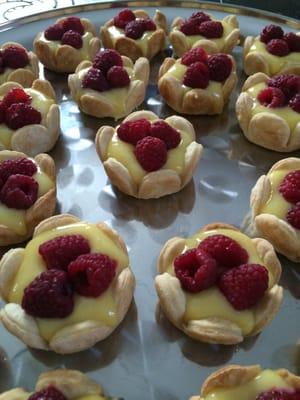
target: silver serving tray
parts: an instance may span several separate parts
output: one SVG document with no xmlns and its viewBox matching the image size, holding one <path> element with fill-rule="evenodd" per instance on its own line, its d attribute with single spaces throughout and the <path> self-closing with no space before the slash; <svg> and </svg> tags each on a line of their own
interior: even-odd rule
<svg viewBox="0 0 300 400">
<path fill-rule="evenodd" d="M 102 384 L 108 394 L 130 400 L 162 400 L 187 399 L 190 395 L 198 393 L 203 380 L 214 370 L 228 363 L 254 364 L 259 363 L 266 367 L 284 367 L 300 374 L 299 357 L 297 362 L 296 342 L 300 335 L 300 283 L 299 268 L 282 257 L 283 271 L 281 283 L 285 288 L 283 305 L 274 320 L 260 335 L 246 340 L 239 346 L 206 345 L 188 338 L 169 323 L 157 308 L 157 299 L 153 282 L 156 271 L 156 261 L 161 248 L 167 239 L 174 236 L 190 236 L 203 225 L 215 221 L 221 221 L 239 226 L 248 211 L 250 190 L 260 175 L 268 170 L 272 164 L 287 155 L 265 150 L 248 142 L 242 135 L 234 113 L 234 105 L 241 85 L 245 78 L 241 66 L 241 47 L 233 52 L 238 62 L 239 87 L 235 92 L 228 107 L 222 115 L 214 117 L 189 117 L 197 132 L 197 140 L 205 146 L 204 154 L 191 183 L 179 193 L 157 200 L 138 200 L 124 195 L 111 186 L 97 157 L 94 144 L 96 130 L 103 124 L 114 124 L 113 119 L 99 120 L 80 113 L 75 103 L 70 99 L 66 75 L 59 75 L 46 71 L 41 74 L 51 81 L 56 91 L 61 110 L 61 138 L 51 154 L 56 161 L 58 189 L 58 212 L 67 212 L 89 221 L 105 221 L 120 233 L 128 247 L 131 263 L 137 282 L 134 301 L 123 323 L 110 337 L 87 351 L 65 356 L 29 349 L 0 326 L 0 392 L 16 386 L 21 386 L 32 389 L 39 374 L 47 370 L 62 367 L 80 369 Z M 158 6 L 167 16 L 170 23 L 177 15 L 185 17 L 190 15 L 194 9 L 203 8 L 220 18 L 229 13 L 238 14 L 242 35 L 256 35 L 267 24 L 273 22 L 281 24 L 287 30 L 300 29 L 300 23 L 294 20 L 259 11 L 211 3 L 161 1 L 151 2 L 134 2 L 129 5 L 146 8 L 152 15 Z M 63 15 L 77 15 L 89 18 L 98 28 L 118 11 L 116 7 L 126 7 L 126 2 L 91 4 L 53 11 L 1 24 L 0 42 L 18 41 L 30 49 L 35 35 Z M 157 90 L 156 81 L 159 66 L 165 55 L 160 55 L 151 62 L 151 79 L 145 102 L 141 108 L 150 109 L 165 118 L 173 113 L 161 100 Z"/>
</svg>

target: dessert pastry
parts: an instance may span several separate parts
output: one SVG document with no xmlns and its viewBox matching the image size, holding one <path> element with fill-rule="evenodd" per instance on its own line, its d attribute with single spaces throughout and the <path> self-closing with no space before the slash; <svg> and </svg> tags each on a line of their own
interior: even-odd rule
<svg viewBox="0 0 300 400">
<path fill-rule="evenodd" d="M 203 114 L 208 115 L 219 114 L 223 112 L 224 107 L 229 100 L 230 95 L 234 88 L 237 81 L 235 61 L 230 55 L 222 54 L 216 54 L 208 56 L 206 52 L 201 48 L 195 48 L 184 54 L 181 59 L 166 58 L 160 68 L 158 86 L 161 95 L 168 105 L 178 112 L 186 114 L 193 114 L 198 115 Z"/>
<path fill-rule="evenodd" d="M 155 280 L 156 289 L 159 297 L 161 307 L 166 316 L 175 326 L 194 339 L 209 343 L 226 344 L 235 344 L 243 341 L 244 337 L 256 335 L 271 321 L 278 310 L 282 301 L 282 289 L 278 284 L 281 272 L 281 267 L 271 244 L 263 239 L 251 239 L 232 226 L 220 223 L 215 223 L 206 226 L 190 238 L 186 239 L 176 237 L 169 240 L 163 248 L 159 256 L 158 267 L 159 274 Z"/>
<path fill-rule="evenodd" d="M 243 56 L 244 66 L 244 70 L 247 75 L 251 75 L 258 72 L 262 72 L 270 76 L 273 76 L 277 74 L 295 74 L 300 75 L 300 33 L 296 33 L 290 32 L 285 34 L 281 27 L 276 25 L 267 25 L 261 32 L 259 36 L 255 37 L 249 36 L 245 39 Z"/>
<path fill-rule="evenodd" d="M 147 85 L 148 84 L 150 67 L 147 58 L 140 57 L 134 64 L 128 57 L 122 56 L 114 50 L 108 49 L 98 53 L 93 62 L 87 61 L 82 62 L 76 69 L 75 74 L 69 75 L 68 82 L 72 97 L 82 112 L 99 118 L 108 117 L 112 117 L 118 119 L 127 115 L 131 112 L 143 102 Z"/>
<path fill-rule="evenodd" d="M 56 102 L 56 98 L 55 93 L 51 85 L 48 81 L 38 79 L 33 82 L 32 87 L 23 89 L 21 85 L 15 82 L 9 82 L 5 83 L 0 86 L 0 150 L 6 149 L 20 151 L 25 153 L 30 156 L 49 151 L 53 148 L 58 138 L 60 122 L 59 108 Z"/>
<path fill-rule="evenodd" d="M 0 394 L 0 400 L 93 400 L 109 400 L 104 394 L 101 386 L 92 380 L 87 375 L 75 370 L 61 369 L 51 371 L 42 373 L 38 378 L 34 392 L 28 392 L 22 388 L 15 388 Z"/>
<path fill-rule="evenodd" d="M 0 53 L 0 84 L 10 81 L 16 82 L 20 83 L 23 87 L 31 87 L 34 80 L 38 78 L 39 74 L 38 59 L 36 55 L 32 52 L 28 52 L 22 45 L 14 42 L 7 42 L 1 46 Z"/>
<path fill-rule="evenodd" d="M 228 365 L 211 374 L 204 382 L 201 391 L 200 396 L 192 396 L 189 400 L 276 400 L 298 400 L 300 397 L 300 377 L 295 375 L 284 369 L 273 370 L 269 369 L 264 370 L 258 365 L 247 366 L 235 365 Z"/>
<path fill-rule="evenodd" d="M 300 235 L 300 158 L 287 158 L 276 162 L 267 174 L 260 177 L 251 192 L 250 204 L 252 213 L 251 215 L 250 230 L 251 234 L 257 234 L 265 238 L 271 242 L 277 251 L 293 261 L 300 262 L 300 243 L 299 239 Z"/>
<path fill-rule="evenodd" d="M 102 42 L 105 48 L 115 49 L 121 54 L 128 57 L 134 61 L 143 56 L 150 59 L 165 48 L 166 34 L 167 24 L 165 16 L 161 12 L 157 10 L 152 20 L 144 10 L 136 10 L 124 9 L 102 26 L 100 32 Z"/>
<path fill-rule="evenodd" d="M 93 60 L 100 47 L 100 41 L 96 34 L 94 26 L 87 18 L 70 17 L 58 19 L 55 24 L 50 26 L 43 32 L 38 33 L 33 44 L 34 50 L 42 64 L 51 71 L 62 73 L 70 73 L 74 72 L 79 63 L 85 60 Z"/>
<path fill-rule="evenodd" d="M 13 249 L 4 254 L 0 262 L 0 294 L 7 303 L 0 313 L 1 321 L 8 330 L 30 347 L 54 351 L 58 353 L 74 353 L 88 348 L 111 334 L 124 318 L 133 297 L 134 285 L 134 277 L 129 267 L 129 260 L 125 244 L 118 234 L 104 223 L 93 224 L 81 221 L 72 215 L 64 214 L 46 219 L 35 228 L 33 238 L 25 248 Z"/>
<path fill-rule="evenodd" d="M 95 144 L 98 154 L 111 181 L 115 185 L 123 192 L 132 196 L 144 199 L 157 198 L 180 191 L 191 179 L 202 153 L 202 145 L 195 142 L 195 131 L 190 122 L 180 116 L 172 116 L 164 120 L 159 119 L 157 115 L 149 111 L 138 111 L 131 114 L 116 128 L 109 126 L 102 126 L 97 133 Z"/>
<path fill-rule="evenodd" d="M 51 157 L 46 154 L 40 154 L 33 159 L 29 158 L 23 153 L 12 151 L 4 150 L 0 152 L 0 246 L 4 246 L 22 242 L 32 236 L 35 227 L 43 220 L 53 215 L 56 203 L 56 178 L 54 162 Z"/>
<path fill-rule="evenodd" d="M 235 15 L 228 15 L 221 21 L 216 20 L 210 15 L 201 11 L 196 11 L 186 20 L 178 16 L 172 23 L 172 29 L 169 35 L 169 38 L 174 50 L 178 57 L 180 57 L 190 49 L 200 47 L 206 50 L 210 54 L 222 52 L 223 53 L 231 53 L 233 49 L 239 42 L 239 34 L 240 34 L 238 22 Z"/>
<path fill-rule="evenodd" d="M 289 152 L 300 148 L 300 77 L 293 75 L 279 75 L 269 79 L 269 77 L 263 73 L 256 73 L 248 78 L 245 82 L 240 95 L 237 100 L 236 107 L 236 112 L 242 131 L 248 140 L 265 148 L 282 152 Z"/>
</svg>

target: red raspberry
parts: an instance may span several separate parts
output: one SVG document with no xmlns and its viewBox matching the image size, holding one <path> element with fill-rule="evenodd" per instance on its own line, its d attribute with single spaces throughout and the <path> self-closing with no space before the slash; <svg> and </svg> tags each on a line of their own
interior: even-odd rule
<svg viewBox="0 0 300 400">
<path fill-rule="evenodd" d="M 183 22 L 180 27 L 180 31 L 186 35 L 190 36 L 193 35 L 199 35 L 199 26 L 200 26 L 197 20 L 198 19 L 190 19 Z"/>
<path fill-rule="evenodd" d="M 67 398 L 57 389 L 53 386 L 50 386 L 46 388 L 34 393 L 30 396 L 29 396 L 27 400 L 67 400 Z"/>
<path fill-rule="evenodd" d="M 112 49 L 107 49 L 101 51 L 97 53 L 93 62 L 93 67 L 99 69 L 105 75 L 106 75 L 110 68 L 114 66 L 118 66 L 122 67 L 123 66 L 123 62 L 121 57 L 119 53 L 116 51 Z"/>
<path fill-rule="evenodd" d="M 218 82 L 222 82 L 226 80 L 229 76 L 232 70 L 232 62 L 230 58 L 225 54 L 214 54 L 216 55 L 211 55 L 208 59 L 208 64 L 210 79 Z"/>
<path fill-rule="evenodd" d="M 273 39 L 280 39 L 283 37 L 284 33 L 284 32 L 280 26 L 271 24 L 272 25 L 265 26 L 261 32 L 260 36 L 260 40 L 265 43 L 267 44 L 269 42 Z"/>
<path fill-rule="evenodd" d="M 18 158 L 16 159 L 6 160 L 0 163 L 0 177 L 3 183 L 5 183 L 8 178 L 12 175 L 19 174 L 23 175 L 30 176 L 34 175 L 37 171 L 37 168 L 35 163 L 31 160 L 27 158 Z"/>
<path fill-rule="evenodd" d="M 192 20 L 197 20 L 197 21 L 199 25 L 203 22 L 212 20 L 211 19 L 210 16 L 204 12 L 200 11 L 196 12 L 194 12 L 189 19 Z"/>
<path fill-rule="evenodd" d="M 291 203 L 296 203 L 300 201 L 300 170 L 295 170 L 295 171 L 288 173 L 285 177 L 281 183 L 279 187 L 279 191 L 285 199 L 286 200 Z"/>
<path fill-rule="evenodd" d="M 263 392 L 258 395 L 255 400 L 300 400 L 300 391 L 289 390 L 287 389 L 273 388 L 271 389 Z"/>
<path fill-rule="evenodd" d="M 50 26 L 44 31 L 44 35 L 47 40 L 58 41 L 60 41 L 65 31 L 64 30 L 62 24 L 55 24 Z"/>
<path fill-rule="evenodd" d="M 208 59 L 208 58 L 207 54 L 205 50 L 201 48 L 194 48 L 184 54 L 181 59 L 181 64 L 188 66 L 196 62 L 201 62 L 206 64 Z"/>
<path fill-rule="evenodd" d="M 4 98 L 3 97 L 2 103 L 5 109 L 9 108 L 12 104 L 20 103 L 24 103 L 29 104 L 31 101 L 31 97 L 21 88 L 13 88 L 8 92 Z"/>
<path fill-rule="evenodd" d="M 70 17 L 68 17 L 62 21 L 62 25 L 64 32 L 71 31 L 69 30 L 74 31 L 82 35 L 84 34 L 84 27 L 80 19 L 80 18 L 73 16 Z"/>
<path fill-rule="evenodd" d="M 148 18 L 144 19 L 143 18 L 143 22 L 145 27 L 145 31 L 152 31 L 156 30 L 156 25 L 152 19 Z"/>
<path fill-rule="evenodd" d="M 180 281 L 182 288 L 188 291 L 193 293 L 201 291 L 210 287 L 214 285 L 216 281 L 217 277 L 217 268 L 216 261 L 203 251 L 200 249 L 193 249 L 189 250 L 175 258 L 174 265 L 175 274 Z"/>
<path fill-rule="evenodd" d="M 158 138 L 148 136 L 138 141 L 135 150 L 135 154 L 138 161 L 144 170 L 148 172 L 159 170 L 167 161 L 167 150 L 166 146 L 164 142 Z"/>
<path fill-rule="evenodd" d="M 27 51 L 23 48 L 19 46 L 15 45 L 10 45 L 12 46 L 7 47 L 4 49 L 2 54 L 3 62 L 4 66 L 7 67 L 16 69 L 17 68 L 22 68 L 29 64 L 29 59 Z"/>
<path fill-rule="evenodd" d="M 300 94 L 298 94 L 294 96 L 289 102 L 289 106 L 296 112 L 300 113 Z"/>
<path fill-rule="evenodd" d="M 125 28 L 125 36 L 130 38 L 133 39 L 137 39 L 141 38 L 145 31 L 145 24 L 143 20 L 141 19 L 137 20 L 134 20 L 128 23 Z"/>
<path fill-rule="evenodd" d="M 150 135 L 157 138 L 161 139 L 165 144 L 167 149 L 170 150 L 168 149 L 176 148 L 179 144 L 181 140 L 181 138 L 180 133 L 163 120 L 159 120 L 152 123 L 151 128 Z"/>
<path fill-rule="evenodd" d="M 35 317 L 42 318 L 64 318 L 68 316 L 72 313 L 74 307 L 73 294 L 72 288 L 68 280 L 67 273 L 61 270 L 51 269 L 53 270 L 48 270 L 42 273 L 38 276 L 25 288 L 22 302 L 22 306 L 26 313 Z"/>
<path fill-rule="evenodd" d="M 96 253 L 80 255 L 76 260 L 70 263 L 68 269 L 68 276 L 73 285 L 75 291 L 83 296 L 92 297 L 97 297 L 107 290 L 116 274 L 117 262 L 104 254 Z"/>
<path fill-rule="evenodd" d="M 66 31 L 63 35 L 61 41 L 62 44 L 71 46 L 72 47 L 78 49 L 82 48 L 83 43 L 81 35 L 78 32 L 70 30 L 68 31 Z"/>
<path fill-rule="evenodd" d="M 3 59 L 1 52 L 0 54 L 0 74 L 2 74 L 4 72 L 5 68 L 4 62 Z"/>
<path fill-rule="evenodd" d="M 284 75 L 279 75 L 274 77 L 268 81 L 268 86 L 271 87 L 275 87 L 281 89 L 282 91 L 285 95 L 288 101 L 290 99 L 300 92 L 300 78 L 299 76 L 288 74 L 286 75 L 282 74 Z"/>
<path fill-rule="evenodd" d="M 98 69 L 94 68 L 90 68 L 86 74 L 85 75 L 82 81 L 82 87 L 84 88 L 88 88 L 101 92 L 105 91 L 109 89 L 109 85 L 105 77 L 102 72 Z"/>
<path fill-rule="evenodd" d="M 200 25 L 199 30 L 200 35 L 201 35 L 207 38 L 218 38 L 222 37 L 223 33 L 223 26 L 221 22 L 215 21 L 205 21 Z"/>
<path fill-rule="evenodd" d="M 245 263 L 248 261 L 248 255 L 247 251 L 243 248 L 234 240 L 224 235 L 220 234 L 216 234 L 208 237 L 201 242 L 198 247 L 204 251 L 217 261 L 218 265 L 227 268 L 233 268 Z"/>
<path fill-rule="evenodd" d="M 39 185 L 32 177 L 24 175 L 19 174 L 15 174 L 10 176 L 6 181 L 0 192 L 0 201 L 10 208 L 21 209 L 27 209 L 31 207 L 35 202 L 37 198 Z"/>
<path fill-rule="evenodd" d="M 150 135 L 151 125 L 151 123 L 146 119 L 142 118 L 134 121 L 130 121 L 124 122 L 117 128 L 117 133 L 119 138 L 124 141 L 132 144 L 135 145 L 142 139 Z"/>
<path fill-rule="evenodd" d="M 0 123 L 4 123 L 5 121 L 5 114 L 6 108 L 3 103 L 3 101 L 0 101 Z"/>
<path fill-rule="evenodd" d="M 229 302 L 236 310 L 244 310 L 256 305 L 263 296 L 268 288 L 268 271 L 264 266 L 257 264 L 244 264 L 234 268 L 230 269 L 222 274 L 218 283 L 218 287 Z"/>
<path fill-rule="evenodd" d="M 107 74 L 107 79 L 109 83 L 112 88 L 124 87 L 129 85 L 130 83 L 130 79 L 128 74 L 125 68 L 118 66 L 114 66 L 109 69 L 109 70 Z"/>
<path fill-rule="evenodd" d="M 90 248 L 89 243 L 86 238 L 79 234 L 75 235 L 66 235 L 60 236 L 43 243 L 39 247 L 39 253 L 42 257 L 48 269 L 56 269 L 67 270 L 68 265 L 73 261 L 79 256 L 90 252 Z"/>
<path fill-rule="evenodd" d="M 300 50 L 300 36 L 296 34 L 291 32 L 284 35 L 283 38 L 287 43 L 290 51 L 293 52 L 299 52 Z"/>
<path fill-rule="evenodd" d="M 18 104 L 13 104 L 6 110 L 5 121 L 8 127 L 14 130 L 18 129 L 24 126 L 34 124 L 39 124 L 41 121 L 41 116 L 40 112 L 35 109 L 28 104 L 20 103 L 16 103 Z"/>
<path fill-rule="evenodd" d="M 290 225 L 297 229 L 300 229 L 300 202 L 297 202 L 295 205 L 290 208 L 286 216 L 286 218 Z"/>
<path fill-rule="evenodd" d="M 257 98 L 262 105 L 266 107 L 275 108 L 284 106 L 286 103 L 286 99 L 284 94 L 280 89 L 272 87 L 268 87 L 260 91 L 257 97 Z"/>
<path fill-rule="evenodd" d="M 121 29 L 125 29 L 126 25 L 130 22 L 136 19 L 136 17 L 132 10 L 128 9 L 124 9 L 117 14 L 113 19 L 114 23 L 115 26 Z"/>
<path fill-rule="evenodd" d="M 281 57 L 288 55 L 290 51 L 288 45 L 284 40 L 280 39 L 272 39 L 267 45 L 266 47 L 269 53 Z"/>
<path fill-rule="evenodd" d="M 200 62 L 196 62 L 188 67 L 185 73 L 183 81 L 184 85 L 188 86 L 192 88 L 200 88 L 204 89 L 208 86 L 209 82 L 209 72 L 208 68 L 204 63 Z"/>
</svg>

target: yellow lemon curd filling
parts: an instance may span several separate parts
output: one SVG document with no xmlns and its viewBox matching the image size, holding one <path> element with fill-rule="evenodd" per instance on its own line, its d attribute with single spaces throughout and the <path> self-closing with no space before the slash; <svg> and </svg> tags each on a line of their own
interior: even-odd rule
<svg viewBox="0 0 300 400">
<path fill-rule="evenodd" d="M 193 320 L 200 320 L 213 317 L 217 317 L 223 319 L 228 320 L 238 325 L 244 335 L 250 334 L 255 325 L 255 308 L 251 308 L 246 310 L 240 311 L 236 310 L 227 300 L 220 290 L 215 286 L 197 293 L 184 292 L 186 297 L 186 306 L 184 320 L 186 322 Z M 216 229 L 211 231 L 199 232 L 185 240 L 185 247 L 182 252 L 197 247 L 206 237 L 214 235 L 221 234 L 231 238 L 241 245 L 247 251 L 249 258 L 247 263 L 254 263 L 263 265 L 267 268 L 263 263 L 256 250 L 255 246 L 249 237 L 238 231 L 227 229 Z M 167 272 L 174 276 L 175 275 L 173 262 L 167 267 Z M 274 279 L 269 270 L 269 287 L 273 287 Z"/>
<path fill-rule="evenodd" d="M 46 96 L 42 93 L 34 89 L 28 88 L 23 89 L 27 94 L 31 96 L 32 99 L 30 105 L 35 109 L 41 113 L 42 118 L 41 123 L 43 123 L 52 104 L 55 104 L 54 100 Z M 6 149 L 11 150 L 11 139 L 12 135 L 15 131 L 11 129 L 5 124 L 1 122 L 0 127 L 0 142 L 4 147 Z M 0 99 L 1 101 L 4 96 L 3 95 Z"/>
<path fill-rule="evenodd" d="M 259 101 L 257 97 L 260 92 L 268 86 L 265 82 L 262 82 L 257 84 L 250 88 L 246 91 L 252 98 L 254 100 L 252 110 L 252 116 L 262 112 L 267 112 L 278 116 L 285 120 L 289 127 L 292 133 L 296 126 L 300 121 L 300 113 L 296 112 L 292 108 L 288 106 L 272 108 L 263 106 Z"/>
<path fill-rule="evenodd" d="M 109 144 L 107 152 L 107 158 L 115 158 L 127 168 L 135 183 L 139 184 L 148 172 L 144 170 L 137 160 L 134 153 L 134 145 L 125 142 L 118 138 L 117 132 L 115 132 Z M 185 165 L 185 157 L 186 149 L 193 139 L 190 134 L 183 130 L 175 129 L 180 133 L 181 141 L 177 147 L 167 151 L 167 160 L 161 169 L 170 169 L 176 171 L 180 175 L 183 173 Z"/>
<path fill-rule="evenodd" d="M 213 390 L 202 399 L 206 400 L 255 400 L 256 397 L 263 392 L 275 388 L 288 389 L 292 389 L 292 386 L 290 385 L 281 377 L 274 371 L 268 369 L 263 371 L 253 379 L 246 383 L 242 385 L 237 386 L 230 388 L 225 388 L 220 387 Z"/>
<path fill-rule="evenodd" d="M 7 227 L 16 233 L 20 235 L 25 235 L 27 231 L 26 220 L 26 210 L 22 210 L 8 207 L 3 203 L 0 202 L 0 224 Z M 50 177 L 42 171 L 37 164 L 37 172 L 31 178 L 35 179 L 39 186 L 38 193 L 38 198 L 45 194 L 54 187 L 54 183 Z"/>
<path fill-rule="evenodd" d="M 59 236 L 66 235 L 80 234 L 88 240 L 92 253 L 102 253 L 117 261 L 117 275 L 129 264 L 128 255 L 109 237 L 101 230 L 94 225 L 81 222 L 65 226 L 55 228 L 42 233 L 31 240 L 26 246 L 23 260 L 18 272 L 11 287 L 9 295 L 9 302 L 14 303 L 21 304 L 25 288 L 39 275 L 46 270 L 45 264 L 38 251 L 40 245 L 47 241 Z M 85 321 L 95 321 L 102 325 L 114 327 L 118 322 L 118 318 L 115 301 L 111 285 L 106 291 L 96 298 L 85 297 L 75 294 L 74 297 L 74 307 L 73 311 L 68 317 L 61 319 L 36 318 L 41 336 L 47 341 L 51 340 L 55 333 L 65 327 Z"/>
<path fill-rule="evenodd" d="M 271 76 L 280 72 L 285 66 L 287 63 L 291 66 L 299 66 L 300 62 L 300 52 L 291 52 L 287 55 L 282 57 L 274 55 L 268 52 L 267 48 L 265 43 L 261 42 L 259 36 L 255 38 L 254 42 L 250 48 L 249 54 L 255 52 L 262 54 L 264 58 L 267 62 L 270 69 Z"/>
</svg>

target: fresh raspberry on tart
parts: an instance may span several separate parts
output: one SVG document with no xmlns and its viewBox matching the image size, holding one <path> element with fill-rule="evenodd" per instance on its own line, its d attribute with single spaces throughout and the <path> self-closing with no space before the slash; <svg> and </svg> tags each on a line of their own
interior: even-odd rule
<svg viewBox="0 0 300 400">
<path fill-rule="evenodd" d="M 70 73 L 74 72 L 78 64 L 84 60 L 92 60 L 100 48 L 100 40 L 96 36 L 96 32 L 94 26 L 88 19 L 72 16 L 57 20 L 56 23 L 46 28 L 44 32 L 38 33 L 34 41 L 34 50 L 42 64 L 50 70 L 62 73 Z"/>
<path fill-rule="evenodd" d="M 127 8 L 122 10 L 116 15 L 101 27 L 100 32 L 102 42 L 105 48 L 114 49 L 123 55 L 128 57 L 135 62 L 140 57 L 145 57 L 149 60 L 162 50 L 165 48 L 166 31 L 167 25 L 166 18 L 158 9 L 152 19 L 144 10 L 131 10 Z"/>
</svg>

